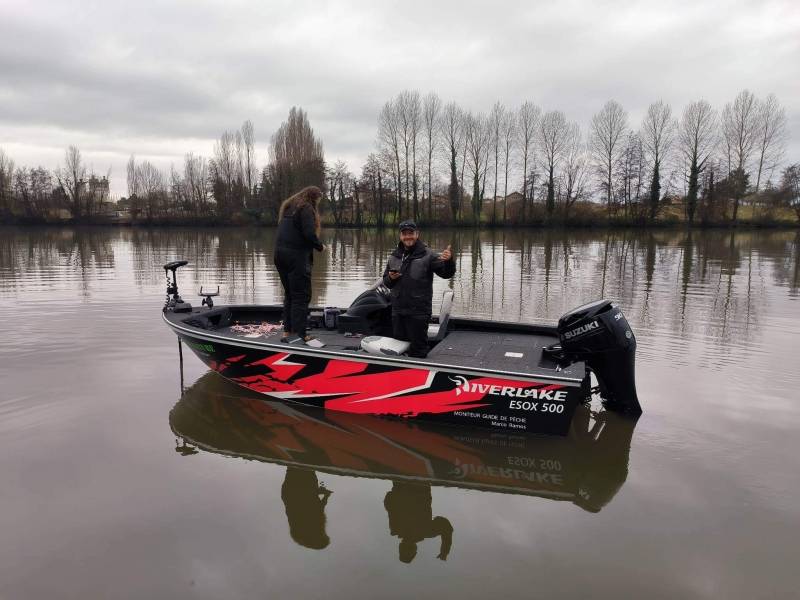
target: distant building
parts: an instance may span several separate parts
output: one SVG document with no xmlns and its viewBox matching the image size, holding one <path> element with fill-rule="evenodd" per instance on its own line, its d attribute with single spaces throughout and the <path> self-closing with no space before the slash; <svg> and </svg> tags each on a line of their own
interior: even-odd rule
<svg viewBox="0 0 800 600">
<path fill-rule="evenodd" d="M 100 197 L 104 198 L 109 196 L 109 181 L 107 177 L 98 178 L 94 175 L 91 175 L 89 179 L 86 183 L 88 193 L 97 198 Z"/>
<path fill-rule="evenodd" d="M 93 174 L 86 180 L 81 181 L 81 196 L 84 207 L 83 213 L 93 215 L 107 215 L 114 212 L 116 206 L 113 198 L 111 197 L 109 181 L 107 177 L 98 177 Z"/>
<path fill-rule="evenodd" d="M 484 218 L 490 219 L 492 215 L 492 211 L 496 209 L 496 217 L 498 221 L 502 219 L 504 214 L 507 220 L 514 220 L 518 218 L 521 213 L 521 210 L 523 197 L 521 193 L 515 191 L 504 197 L 499 195 L 495 198 L 488 198 L 483 200 L 482 211 Z"/>
<path fill-rule="evenodd" d="M 521 205 L 523 199 L 523 195 L 519 192 L 515 191 L 505 197 L 506 206 L 510 207 L 516 205 Z"/>
</svg>

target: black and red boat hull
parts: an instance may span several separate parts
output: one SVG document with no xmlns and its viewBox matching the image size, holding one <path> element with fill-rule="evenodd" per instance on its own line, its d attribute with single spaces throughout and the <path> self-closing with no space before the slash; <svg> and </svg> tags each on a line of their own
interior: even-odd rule
<svg viewBox="0 0 800 600">
<path fill-rule="evenodd" d="M 567 433 L 577 405 L 587 399 L 586 381 L 562 380 L 475 372 L 406 361 L 402 364 L 311 351 L 286 345 L 286 349 L 249 347 L 178 331 L 179 338 L 210 368 L 238 385 L 274 398 L 346 413 L 393 416 L 406 419 L 485 427 L 505 431 L 519 431 L 563 435 Z"/>
</svg>

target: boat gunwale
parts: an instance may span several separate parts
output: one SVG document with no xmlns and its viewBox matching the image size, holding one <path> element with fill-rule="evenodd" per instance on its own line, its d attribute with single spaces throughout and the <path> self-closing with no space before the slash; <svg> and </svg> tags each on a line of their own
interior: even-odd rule
<svg viewBox="0 0 800 600">
<path fill-rule="evenodd" d="M 162 318 L 173 330 L 209 341 L 215 341 L 223 343 L 231 343 L 248 348 L 284 352 L 306 356 L 336 357 L 370 363 L 385 364 L 407 368 L 416 367 L 440 371 L 455 371 L 479 376 L 488 374 L 509 377 L 519 380 L 533 381 L 542 380 L 560 382 L 569 387 L 581 387 L 589 373 L 584 373 L 583 377 L 525 373 L 485 368 L 478 368 L 452 364 L 428 362 L 411 363 L 407 360 L 375 355 L 358 355 L 353 353 L 311 348 L 298 346 L 252 340 L 247 340 L 237 336 L 213 334 L 201 329 L 186 325 L 181 321 L 171 320 L 167 314 L 180 314 L 163 311 Z M 232 309 L 240 307 L 235 305 L 218 307 Z M 497 322 L 503 325 L 512 326 L 513 322 Z M 568 369 L 559 373 L 572 373 Z M 478 325 L 485 322 L 475 320 Z M 187 313 L 187 317 L 194 313 Z"/>
</svg>

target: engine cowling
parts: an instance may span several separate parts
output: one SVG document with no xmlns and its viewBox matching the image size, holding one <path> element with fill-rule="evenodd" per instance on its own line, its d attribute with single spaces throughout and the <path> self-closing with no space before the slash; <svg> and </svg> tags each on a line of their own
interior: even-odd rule
<svg viewBox="0 0 800 600">
<path fill-rule="evenodd" d="M 355 299 L 345 313 L 338 315 L 337 324 L 339 333 L 348 333 L 368 335 L 392 336 L 391 317 L 391 303 L 390 290 L 379 281 Z"/>
<path fill-rule="evenodd" d="M 606 401 L 608 407 L 637 415 L 642 413 L 635 386 L 635 361 L 636 339 L 624 315 L 617 305 L 608 300 L 599 300 L 576 308 L 562 316 L 558 323 L 558 330 L 562 351 L 567 358 L 584 361 L 597 377 L 601 395 Z"/>
</svg>

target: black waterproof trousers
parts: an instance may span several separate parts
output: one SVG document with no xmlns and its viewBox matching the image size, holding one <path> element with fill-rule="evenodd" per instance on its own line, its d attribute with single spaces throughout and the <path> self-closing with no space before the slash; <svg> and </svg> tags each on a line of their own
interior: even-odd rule
<svg viewBox="0 0 800 600">
<path fill-rule="evenodd" d="M 410 342 L 410 347 L 407 353 L 409 356 L 423 358 L 427 356 L 429 349 L 427 341 L 427 333 L 429 320 L 429 316 L 425 315 L 418 315 L 392 314 L 393 337 L 397 339 Z"/>
<path fill-rule="evenodd" d="M 311 297 L 311 251 L 278 247 L 275 254 L 274 263 L 278 271 L 284 291 L 284 309 L 283 313 L 284 331 L 295 333 L 302 338 L 306 335 L 308 308 Z"/>
</svg>

